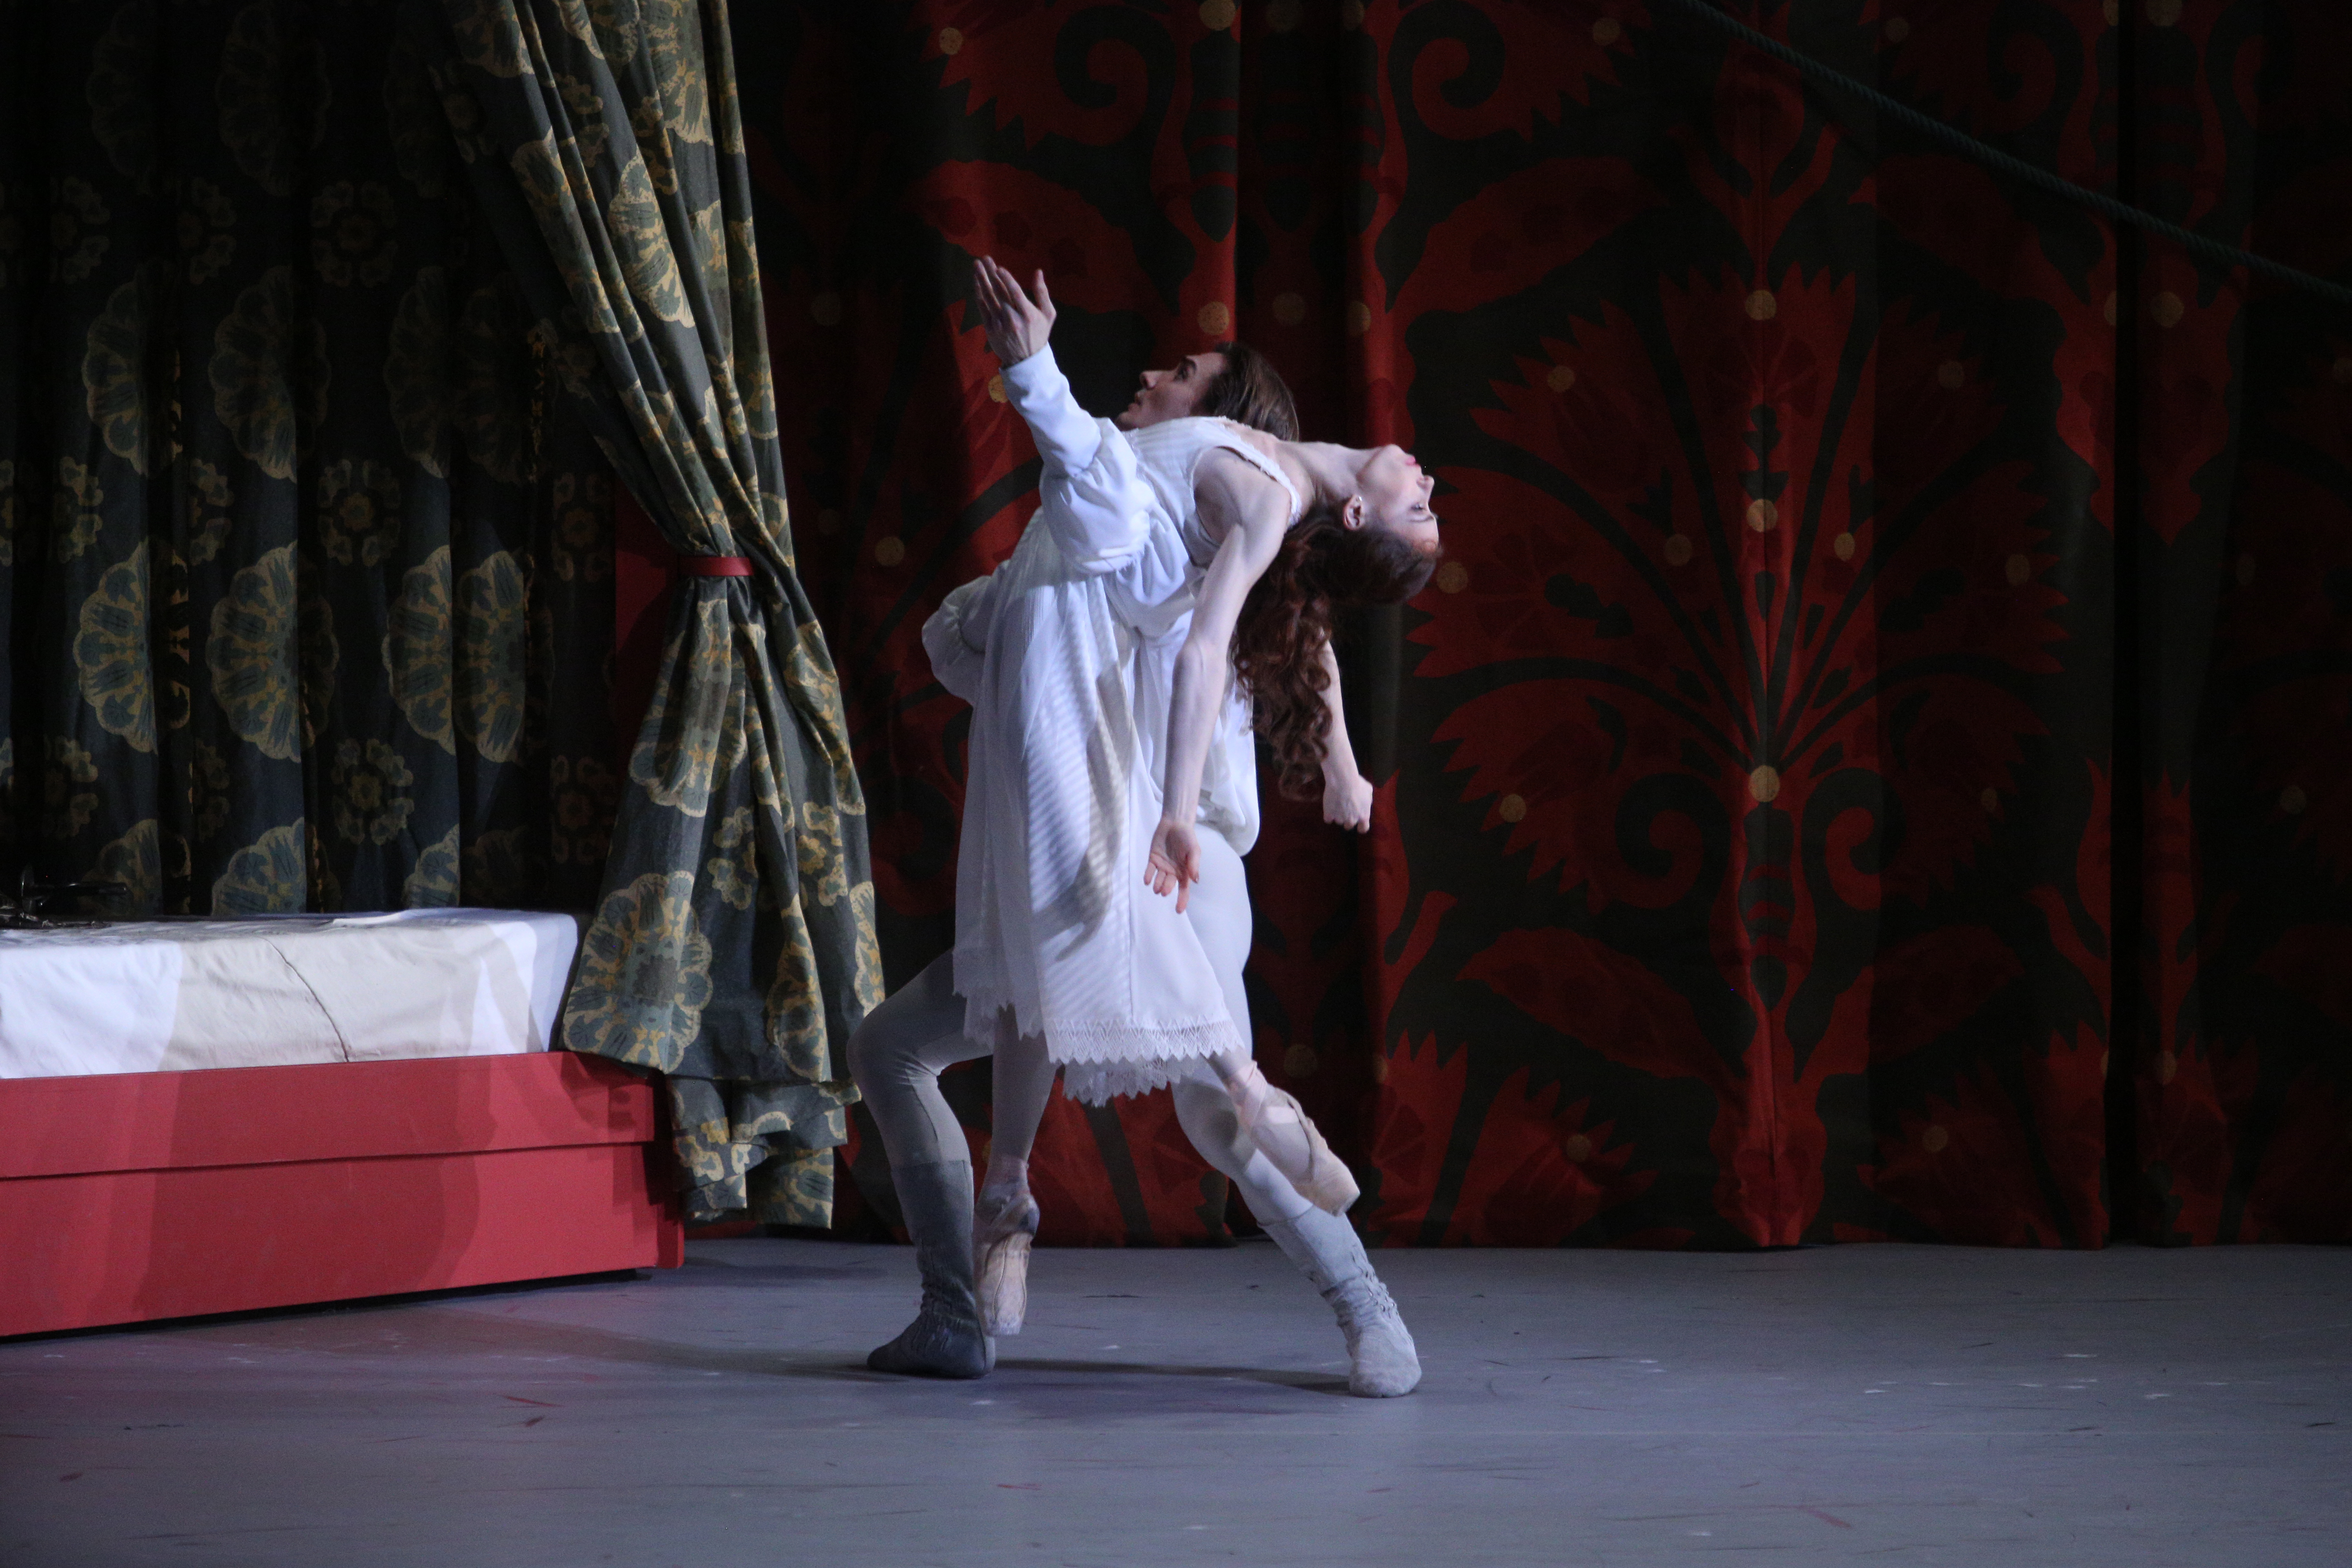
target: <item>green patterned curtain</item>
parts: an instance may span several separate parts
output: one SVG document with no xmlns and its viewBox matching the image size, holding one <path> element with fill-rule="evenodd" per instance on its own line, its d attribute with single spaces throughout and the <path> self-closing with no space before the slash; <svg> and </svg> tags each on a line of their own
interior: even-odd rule
<svg viewBox="0 0 2352 1568">
<path fill-rule="evenodd" d="M 578 422 L 547 403 L 545 351 L 475 212 L 418 41 L 386 8 L 273 0 L 205 5 L 130 3 L 0 5 L 0 879 L 110 877 L 132 891 L 109 912 L 248 913 L 466 904 L 585 908 L 595 897 L 618 788 L 605 680 L 612 622 L 610 471 Z"/>
<path fill-rule="evenodd" d="M 681 577 L 655 693 L 630 759 L 609 866 L 564 1018 L 568 1045 L 665 1072 L 694 1217 L 749 1210 L 759 1219 L 818 1226 L 830 1222 L 833 1148 L 845 1141 L 848 1086 L 831 1048 L 879 997 L 880 968 L 860 789 L 850 761 L 837 679 L 792 560 L 752 231 L 748 174 L 722 0 L 446 0 L 437 12 L 435 77 L 483 213 L 522 287 L 553 370 L 625 482 L 682 556 L 745 558 L 751 575 Z"/>
</svg>

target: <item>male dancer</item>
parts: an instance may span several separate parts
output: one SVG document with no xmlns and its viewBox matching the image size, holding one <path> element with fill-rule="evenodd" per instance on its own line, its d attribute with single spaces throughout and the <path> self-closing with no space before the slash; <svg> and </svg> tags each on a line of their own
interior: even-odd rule
<svg viewBox="0 0 2352 1568">
<path fill-rule="evenodd" d="M 994 719 L 976 725 L 955 961 L 939 963 L 877 1010 L 852 1043 L 851 1062 L 884 1134 L 925 1281 L 925 1308 L 914 1325 L 871 1358 L 880 1369 L 976 1377 L 992 1363 L 970 1264 L 971 1174 L 961 1134 L 935 1088 L 940 1067 L 986 1051 L 996 1029 L 998 1127 L 1034 1129 L 1055 1073 L 1037 1040 L 1013 1033 L 1004 952 L 1050 956 L 1103 923 L 1033 904 L 1027 889 L 1108 889 L 1115 903 L 1128 879 L 1086 869 L 1097 852 L 1137 861 L 1151 823 L 1134 820 L 1127 784 L 1092 800 L 1087 783 L 1133 777 L 1139 744 L 1158 741 L 1167 717 L 1165 672 L 1157 703 L 1136 689 L 1150 684 L 1153 641 L 1181 643 L 1190 562 L 1166 508 L 1190 511 L 1192 484 L 1180 479 L 1181 498 L 1154 496 L 1125 441 L 1079 415 L 1045 347 L 1052 310 L 1040 279 L 1034 301 L 984 261 L 979 293 L 1015 405 L 1031 421 L 1047 460 L 1046 509 L 997 580 L 959 589 L 925 633 L 940 679 Z M 1082 946 L 1084 957 L 1137 986 L 1107 1011 L 1080 1007 L 1129 1040 L 1138 1079 L 1113 1093 L 1173 1081 L 1186 1130 L 1333 1303 L 1349 1342 L 1356 1393 L 1406 1393 L 1419 1374 L 1409 1339 L 1341 1212 L 1353 1186 L 1289 1101 L 1249 1066 L 1239 973 L 1248 945 L 1248 910 L 1237 854 L 1255 833 L 1255 763 L 1242 709 L 1203 799 L 1207 823 L 1225 814 L 1215 869 L 1186 925 L 1167 908 L 1124 906 L 1100 954 Z M 1148 373 L 1120 424 L 1146 427 L 1194 410 L 1236 358 L 1262 411 L 1287 414 L 1277 380 L 1228 350 L 1224 367 L 1196 355 L 1168 373 Z M 1035 1220 L 1011 1132 L 1003 1133 L 981 1200 L 994 1243 L 1024 1244 Z M 1274 1168 L 1258 1147 L 1268 1134 L 1320 1150 L 1292 1161 L 1318 1181 Z M 1336 724 L 1331 761 L 1355 787 L 1339 793 L 1361 826 L 1360 784 Z M 993 857 L 1013 880 L 1001 906 L 968 874 Z M 1288 1110 L 1286 1127 L 1242 1128 L 1254 1100 Z M 1017 1331 L 1020 1304 L 997 1292 L 997 1331 Z M 1197 423 L 1186 427 L 1231 445 L 1230 426 Z M 1137 840 L 1125 853 L 1098 840 L 1104 830 Z M 1128 605 L 1125 634 L 1110 627 L 1112 601 Z M 1026 1226 L 1003 1224 L 1008 1203 L 1024 1206 Z M 1221 1084 L 1201 1058 L 1221 1055 Z M 1181 1037 L 1216 1031 L 1213 1047 Z M 1018 1011 L 1039 1017 L 1033 991 Z"/>
</svg>

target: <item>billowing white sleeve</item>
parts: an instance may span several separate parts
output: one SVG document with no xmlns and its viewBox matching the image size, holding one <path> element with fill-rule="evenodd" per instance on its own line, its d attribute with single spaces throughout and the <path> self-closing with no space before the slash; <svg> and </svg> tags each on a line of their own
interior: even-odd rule
<svg viewBox="0 0 2352 1568">
<path fill-rule="evenodd" d="M 1031 428 L 1044 462 L 1041 516 L 1066 563 L 1089 575 L 1118 569 L 1143 548 L 1156 498 L 1125 436 L 1109 421 L 1091 418 L 1077 404 L 1049 347 L 1009 367 L 1003 373 L 1009 400 Z"/>
<path fill-rule="evenodd" d="M 951 694 L 973 703 L 982 682 L 989 623 L 992 619 L 994 575 L 991 574 L 970 581 L 951 591 L 922 627 L 921 637 L 937 679 Z"/>
</svg>

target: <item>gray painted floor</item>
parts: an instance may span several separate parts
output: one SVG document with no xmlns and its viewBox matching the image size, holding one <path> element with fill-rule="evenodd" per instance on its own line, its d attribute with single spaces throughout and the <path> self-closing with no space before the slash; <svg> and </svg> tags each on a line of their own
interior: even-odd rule
<svg viewBox="0 0 2352 1568">
<path fill-rule="evenodd" d="M 755 1239 L 696 1245 L 684 1269 L 641 1280 L 0 1345 L 0 1563 L 17 1568 L 168 1564 L 305 1568 L 769 1564 L 1615 1564 L 1700 1562 L 2271 1568 L 2352 1563 L 2352 1252 L 2294 1247 L 2066 1254 L 1863 1247 L 1762 1255 L 1419 1252 L 1380 1258 L 1421 1342 L 1429 1376 L 1414 1398 L 1370 1403 L 1343 1394 L 1341 1346 L 1323 1308 L 1265 1243 L 1218 1252 L 1044 1252 L 1036 1260 L 1031 1328 L 980 1384 L 906 1383 L 865 1373 L 861 1354 L 911 1311 L 912 1258 L 905 1249 Z"/>
</svg>

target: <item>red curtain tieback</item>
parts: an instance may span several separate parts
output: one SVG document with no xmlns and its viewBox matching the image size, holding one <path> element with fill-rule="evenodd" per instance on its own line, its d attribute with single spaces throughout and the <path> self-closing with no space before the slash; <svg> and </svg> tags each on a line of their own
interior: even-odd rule
<svg viewBox="0 0 2352 1568">
<path fill-rule="evenodd" d="M 753 574 L 748 558 L 738 556 L 681 556 L 677 559 L 677 569 L 681 574 L 706 577 L 748 577 Z"/>
</svg>

